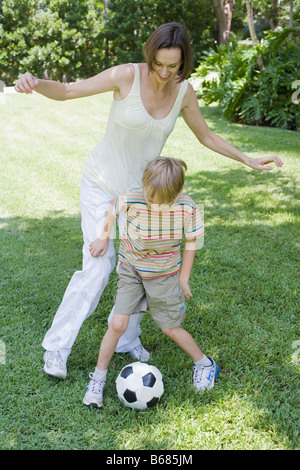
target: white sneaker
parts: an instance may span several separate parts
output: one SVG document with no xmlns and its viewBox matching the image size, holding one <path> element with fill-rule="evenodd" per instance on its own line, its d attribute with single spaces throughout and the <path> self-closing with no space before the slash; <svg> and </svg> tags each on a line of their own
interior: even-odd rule
<svg viewBox="0 0 300 470">
<path fill-rule="evenodd" d="M 103 393 L 104 387 L 106 382 L 102 380 L 97 382 L 94 378 L 94 374 L 91 372 L 89 375 L 90 379 L 91 379 L 87 388 L 87 390 L 83 399 L 83 403 L 88 406 L 92 406 L 96 408 L 100 408 L 102 407 L 103 397 Z"/>
<path fill-rule="evenodd" d="M 214 382 L 218 375 L 220 369 L 213 359 L 209 357 L 212 363 L 210 366 L 204 366 L 198 367 L 194 366 L 193 368 L 194 372 L 193 377 L 193 383 L 201 395 L 206 389 L 208 390 L 214 386 Z"/>
<path fill-rule="evenodd" d="M 67 370 L 66 363 L 63 359 L 59 351 L 46 351 L 43 357 L 45 362 L 43 370 L 49 375 L 60 379 L 65 379 L 67 375 Z"/>
<path fill-rule="evenodd" d="M 130 351 L 129 352 L 129 353 L 133 359 L 139 360 L 143 362 L 147 362 L 150 358 L 150 354 L 141 344 Z"/>
</svg>

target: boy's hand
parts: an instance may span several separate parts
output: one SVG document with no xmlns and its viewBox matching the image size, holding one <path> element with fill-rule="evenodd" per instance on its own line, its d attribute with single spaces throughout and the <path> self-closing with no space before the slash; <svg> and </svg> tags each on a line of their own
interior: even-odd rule
<svg viewBox="0 0 300 470">
<path fill-rule="evenodd" d="M 188 299 L 192 297 L 192 294 L 190 289 L 188 280 L 180 279 L 180 284 L 184 294 L 185 299 Z"/>
<path fill-rule="evenodd" d="M 90 252 L 93 257 L 97 257 L 102 256 L 106 253 L 108 246 L 109 242 L 109 238 L 102 239 L 98 238 L 91 243 L 89 247 Z"/>
</svg>

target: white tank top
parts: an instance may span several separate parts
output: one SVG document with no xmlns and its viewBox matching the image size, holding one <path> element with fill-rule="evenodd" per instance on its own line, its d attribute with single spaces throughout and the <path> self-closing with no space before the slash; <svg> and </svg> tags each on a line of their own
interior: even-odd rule
<svg viewBox="0 0 300 470">
<path fill-rule="evenodd" d="M 140 188 L 142 184 L 142 177 L 144 169 L 147 163 L 156 157 L 160 156 L 163 147 L 168 137 L 175 125 L 188 84 L 186 80 L 182 82 L 175 102 L 169 114 L 164 119 L 155 119 L 148 114 L 141 100 L 140 87 L 140 73 L 138 64 L 133 64 L 135 71 L 134 80 L 130 92 L 124 99 L 119 101 L 113 100 L 107 123 L 105 134 L 101 140 L 95 147 L 86 161 L 84 167 L 84 175 L 90 180 L 98 184 L 102 190 L 113 197 Z"/>
</svg>

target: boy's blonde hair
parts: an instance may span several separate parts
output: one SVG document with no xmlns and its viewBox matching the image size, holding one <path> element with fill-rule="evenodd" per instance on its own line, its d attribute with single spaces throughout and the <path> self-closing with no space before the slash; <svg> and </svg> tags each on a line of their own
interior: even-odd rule
<svg viewBox="0 0 300 470">
<path fill-rule="evenodd" d="M 187 168 L 186 163 L 182 160 L 174 158 L 158 157 L 148 163 L 144 171 L 142 182 L 146 197 L 149 203 L 153 203 L 153 199 L 155 196 L 155 202 L 159 204 L 169 204 L 175 201 L 176 198 L 183 188 L 184 182 L 184 173 Z"/>
</svg>

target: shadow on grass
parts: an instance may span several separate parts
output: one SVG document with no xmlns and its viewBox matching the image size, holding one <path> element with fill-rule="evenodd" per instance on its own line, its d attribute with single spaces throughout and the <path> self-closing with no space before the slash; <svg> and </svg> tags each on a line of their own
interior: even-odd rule
<svg viewBox="0 0 300 470">
<path fill-rule="evenodd" d="M 297 390 L 299 371 L 291 361 L 293 341 L 299 340 L 297 296 L 298 262 L 296 247 L 297 228 L 294 221 L 297 214 L 295 181 L 280 174 L 254 174 L 245 170 L 231 170 L 223 172 L 202 172 L 187 178 L 186 187 L 197 202 L 204 201 L 207 237 L 203 249 L 197 252 L 191 283 L 193 297 L 188 303 L 188 314 L 184 326 L 195 338 L 204 352 L 214 357 L 222 369 L 215 388 L 201 400 L 186 384 L 191 380 L 191 364 L 187 365 L 186 355 L 160 333 L 148 315 L 143 322 L 142 342 L 152 351 L 153 362 L 165 375 L 166 390 L 159 408 L 148 413 L 136 413 L 118 406 L 113 386 L 114 379 L 123 365 L 131 360 L 127 355 L 117 355 L 113 359 L 107 392 L 107 403 L 96 423 L 105 421 L 107 434 L 106 449 L 120 449 L 120 432 L 136 433 L 143 425 L 148 437 L 143 445 L 150 449 L 176 448 L 176 434 L 173 429 L 176 408 L 187 415 L 187 422 L 202 424 L 207 433 L 216 433 L 217 423 L 208 421 L 207 406 L 211 411 L 215 406 L 222 414 L 228 405 L 234 416 L 229 417 L 220 440 L 220 448 L 230 446 L 230 433 L 226 434 L 225 428 L 248 432 L 247 427 L 241 428 L 240 417 L 248 421 L 249 433 L 248 442 L 252 440 L 251 429 L 260 434 L 268 435 L 267 445 L 295 449 L 298 445 L 297 411 L 299 407 L 299 396 Z M 13 418 L 17 424 L 24 419 L 22 406 L 24 395 L 32 385 L 32 367 L 42 375 L 40 344 L 51 323 L 73 271 L 81 268 L 82 237 L 79 216 L 69 217 L 56 213 L 42 219 L 27 219 L 20 217 L 1 220 L 1 339 L 7 346 L 8 383 L 15 367 L 25 362 L 22 375 L 25 385 L 19 389 Z M 64 401 L 63 390 L 74 389 L 72 407 L 81 407 L 82 389 L 77 390 L 77 382 L 86 384 L 87 373 L 95 363 L 101 338 L 106 329 L 107 316 L 113 304 L 113 297 L 117 278 L 114 272 L 94 315 L 82 326 L 69 362 L 70 374 L 67 381 L 56 389 L 58 399 Z M 161 420 L 165 420 L 167 436 L 159 442 L 157 437 L 149 437 Z M 94 411 L 84 410 L 87 419 L 86 435 L 92 435 Z M 74 446 L 74 441 L 65 440 L 66 449 Z M 67 408 L 59 411 L 67 418 Z M 122 421 L 123 414 L 126 418 L 126 430 Z M 194 448 L 200 448 L 202 442 L 196 442 Z M 249 412 L 253 412 L 253 421 L 248 417 Z M 278 195 L 270 204 L 270 196 Z M 8 405 L 13 407 L 14 401 L 12 397 Z M 90 444 L 87 440 L 84 447 L 89 448 Z"/>
<path fill-rule="evenodd" d="M 270 215 L 284 213 L 290 213 L 296 215 L 300 215 L 300 210 L 298 202 L 300 197 L 299 183 L 295 177 L 288 176 L 279 170 L 275 170 L 271 172 L 258 172 L 244 168 L 219 171 L 202 171 L 187 177 L 185 186 L 188 193 L 197 203 L 208 203 L 205 208 L 208 212 L 208 216 L 214 216 L 215 209 L 220 212 L 232 216 L 238 220 L 246 215 L 253 217 L 258 217 L 263 221 L 269 218 Z"/>
</svg>

